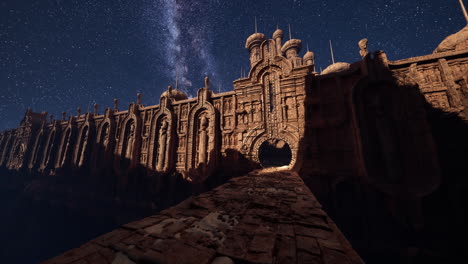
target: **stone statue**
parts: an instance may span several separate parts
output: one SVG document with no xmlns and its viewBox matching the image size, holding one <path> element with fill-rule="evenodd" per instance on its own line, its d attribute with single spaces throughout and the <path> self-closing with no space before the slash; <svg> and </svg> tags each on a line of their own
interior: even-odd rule
<svg viewBox="0 0 468 264">
<path fill-rule="evenodd" d="M 142 94 L 141 93 L 137 93 L 137 104 L 141 104 L 141 98 Z"/>
<path fill-rule="evenodd" d="M 62 158 L 61 163 L 60 165 L 63 166 L 66 162 L 67 157 L 67 153 L 69 152 L 71 140 L 71 135 L 70 137 L 71 132 L 68 132 L 66 139 L 66 142 L 65 147 L 63 151 L 63 154 L 61 158 Z"/>
<path fill-rule="evenodd" d="M 104 148 L 106 148 L 109 142 L 109 125 L 106 125 L 105 129 L 104 127 L 104 131 L 103 134 L 104 132 L 103 140 L 102 144 Z"/>
<path fill-rule="evenodd" d="M 135 139 L 135 125 L 133 121 L 130 125 L 127 140 L 127 145 L 125 153 L 125 158 L 131 159 L 133 151 Z"/>
<path fill-rule="evenodd" d="M 360 52 L 359 52 L 362 58 L 366 57 L 369 54 L 367 46 L 368 42 L 368 39 L 366 38 L 363 39 L 358 42 L 359 49 L 360 47 Z"/>
<path fill-rule="evenodd" d="M 117 111 L 118 111 L 118 102 L 119 100 L 115 98 L 114 101 L 114 110 Z"/>
<path fill-rule="evenodd" d="M 199 146 L 198 150 L 199 152 L 199 156 L 198 163 L 201 164 L 201 163 L 206 164 L 207 160 L 207 152 L 208 134 L 207 127 L 208 129 L 209 122 L 206 116 L 202 116 L 200 120 L 199 139 Z"/>
<path fill-rule="evenodd" d="M 26 147 L 25 143 L 21 143 L 19 147 L 19 151 L 17 161 L 16 167 L 20 167 L 23 160 L 26 148 Z"/>
<path fill-rule="evenodd" d="M 88 144 L 89 128 L 87 128 L 86 127 L 84 136 L 82 138 L 82 142 L 83 142 L 81 146 L 80 155 L 78 162 L 78 166 L 83 166 L 86 157 L 85 157 L 87 145 Z"/>
<path fill-rule="evenodd" d="M 164 168 L 166 157 L 167 134 L 168 124 L 167 120 L 163 120 L 161 126 L 159 133 L 159 138 L 158 143 L 159 145 L 158 150 L 156 170 L 161 172 Z"/>
</svg>

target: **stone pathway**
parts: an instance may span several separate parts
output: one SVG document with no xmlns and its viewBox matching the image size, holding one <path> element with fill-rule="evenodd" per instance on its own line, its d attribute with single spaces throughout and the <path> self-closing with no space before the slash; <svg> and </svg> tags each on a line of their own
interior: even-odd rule
<svg viewBox="0 0 468 264">
<path fill-rule="evenodd" d="M 173 263 L 181 264 L 202 263 L 211 264 L 250 263 L 364 263 L 333 222 L 321 208 L 319 203 L 297 174 L 284 168 L 272 168 L 252 172 L 244 176 L 235 178 L 211 191 L 189 198 L 183 202 L 160 213 L 122 226 L 79 247 L 47 261 L 43 264 L 82 264 L 86 263 L 111 264 L 156 263 L 160 264 Z"/>
</svg>

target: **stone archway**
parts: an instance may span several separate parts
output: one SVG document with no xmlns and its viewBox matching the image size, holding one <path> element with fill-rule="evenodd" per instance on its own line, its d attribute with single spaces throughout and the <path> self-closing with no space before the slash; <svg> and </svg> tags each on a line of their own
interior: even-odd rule
<svg viewBox="0 0 468 264">
<path fill-rule="evenodd" d="M 290 147 L 288 143 L 283 140 L 279 139 L 270 139 L 263 142 L 260 146 L 258 152 L 258 159 L 262 167 L 266 168 L 269 167 L 275 167 L 290 166 L 292 161 L 292 152 Z"/>
<path fill-rule="evenodd" d="M 257 137 L 251 144 L 249 156 L 253 161 L 265 167 L 265 164 L 262 164 L 262 154 L 264 159 L 265 151 L 270 152 L 275 152 L 283 157 L 278 157 L 278 161 L 283 160 L 283 163 L 287 163 L 277 166 L 288 166 L 291 168 L 295 167 L 297 159 L 298 145 L 298 141 L 291 135 L 288 136 L 284 134 L 277 136 L 268 137 L 265 133 Z M 279 147 L 277 151 L 273 149 Z M 285 149 L 282 148 L 285 147 Z"/>
</svg>

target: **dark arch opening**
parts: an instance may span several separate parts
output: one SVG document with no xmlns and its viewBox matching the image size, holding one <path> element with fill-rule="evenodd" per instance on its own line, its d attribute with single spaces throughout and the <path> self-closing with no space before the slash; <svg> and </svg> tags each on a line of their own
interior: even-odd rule
<svg viewBox="0 0 468 264">
<path fill-rule="evenodd" d="M 277 167 L 290 165 L 292 158 L 292 153 L 289 145 L 285 141 L 277 139 L 271 139 L 262 143 L 259 149 L 259 160 L 262 166 L 266 168 L 269 167 Z"/>
</svg>

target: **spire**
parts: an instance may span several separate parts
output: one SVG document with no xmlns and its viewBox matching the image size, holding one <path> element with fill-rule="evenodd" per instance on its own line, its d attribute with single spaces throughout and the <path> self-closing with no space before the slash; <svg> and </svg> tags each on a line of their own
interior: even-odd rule
<svg viewBox="0 0 468 264">
<path fill-rule="evenodd" d="M 255 18 L 255 33 L 258 33 L 257 22 L 256 15 Z"/>
<path fill-rule="evenodd" d="M 292 25 L 288 24 L 289 30 L 289 39 L 291 40 L 292 39 L 291 30 L 291 26 Z"/>
<path fill-rule="evenodd" d="M 459 0 L 462 10 L 462 11 L 467 22 L 468 24 L 468 13 L 464 5 L 463 0 Z"/>
<path fill-rule="evenodd" d="M 117 111 L 118 111 L 118 104 L 119 100 L 116 98 L 114 98 L 114 110 Z"/>
<path fill-rule="evenodd" d="M 210 87 L 210 81 L 208 76 L 206 76 L 205 79 L 205 87 L 208 91 Z"/>
<path fill-rule="evenodd" d="M 307 45 L 307 52 L 311 51 L 309 49 L 308 41 L 306 45 Z"/>
<path fill-rule="evenodd" d="M 330 40 L 329 40 L 331 55 L 332 59 L 332 63 L 335 64 L 334 54 L 332 45 L 332 41 Z"/>
<path fill-rule="evenodd" d="M 176 76 L 175 89 L 178 89 L 178 73 L 176 70 Z"/>
</svg>

